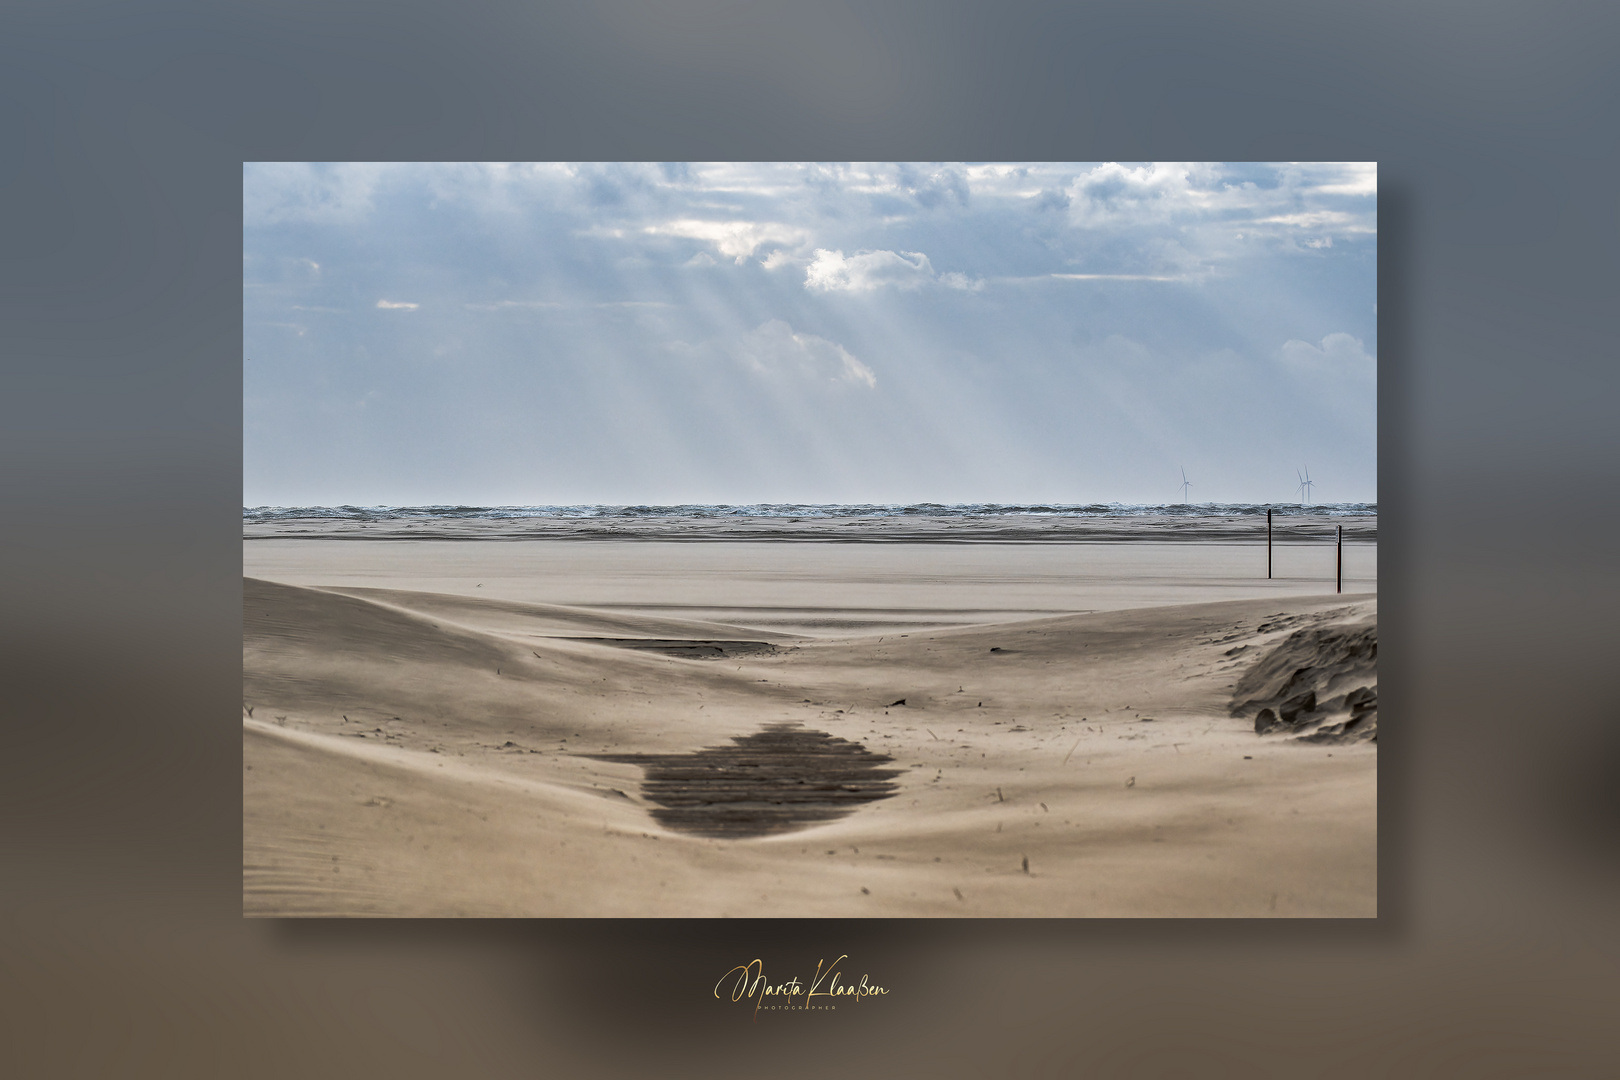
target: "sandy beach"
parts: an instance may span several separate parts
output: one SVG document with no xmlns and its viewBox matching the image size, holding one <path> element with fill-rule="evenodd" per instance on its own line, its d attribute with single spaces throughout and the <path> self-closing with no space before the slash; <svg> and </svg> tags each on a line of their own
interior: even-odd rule
<svg viewBox="0 0 1620 1080">
<path fill-rule="evenodd" d="M 1345 544 L 1344 594 L 1334 594 L 1332 542 L 1279 544 L 1268 582 L 1264 545 L 1226 540 L 1052 543 L 691 539 L 402 539 L 257 536 L 244 542 L 244 912 L 261 916 L 1075 917 L 1368 917 L 1376 915 L 1376 724 L 1365 642 L 1376 639 L 1376 541 Z"/>
</svg>

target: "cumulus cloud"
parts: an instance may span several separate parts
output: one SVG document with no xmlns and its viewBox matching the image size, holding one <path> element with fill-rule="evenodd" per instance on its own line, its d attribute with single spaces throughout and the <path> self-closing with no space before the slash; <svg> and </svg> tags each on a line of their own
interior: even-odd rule
<svg viewBox="0 0 1620 1080">
<path fill-rule="evenodd" d="M 884 286 L 892 286 L 903 289 L 914 289 L 933 281 L 935 274 L 928 257 L 921 252 L 898 252 L 883 250 L 860 251 L 848 257 L 840 250 L 817 249 L 806 274 L 805 287 L 810 290 L 824 292 L 845 291 L 856 292 L 869 291 Z"/>
<path fill-rule="evenodd" d="M 732 221 L 712 221 L 687 218 L 646 226 L 643 230 L 646 234 L 670 236 L 701 240 L 713 244 L 720 254 L 734 259 L 740 265 L 763 244 L 799 245 L 808 242 L 808 235 L 803 229 L 774 222 Z"/>
<path fill-rule="evenodd" d="M 1068 194 L 1064 191 L 1052 189 L 1044 189 L 1028 197 L 1033 198 L 1035 209 L 1042 212 L 1047 211 L 1067 211 L 1071 205 L 1071 200 Z"/>
<path fill-rule="evenodd" d="M 815 383 L 832 383 L 873 389 L 876 384 L 876 376 L 870 368 L 839 344 L 814 335 L 795 332 L 789 324 L 781 320 L 770 320 L 746 335 L 736 348 L 737 355 L 749 368 L 761 374 L 799 379 Z"/>
<path fill-rule="evenodd" d="M 1282 359 L 1293 368 L 1306 372 L 1329 372 L 1347 374 L 1364 374 L 1376 371 L 1376 358 L 1366 352 L 1363 341 L 1347 333 L 1339 332 L 1326 335 L 1318 346 L 1299 340 L 1289 340 L 1281 348 Z"/>
<path fill-rule="evenodd" d="M 977 291 L 984 288 L 985 281 L 958 272 L 936 273 L 927 255 L 920 252 L 900 252 L 885 250 L 863 250 L 847 256 L 840 250 L 816 249 L 806 272 L 805 288 L 813 292 L 867 292 L 885 287 L 912 290 L 933 284 L 964 291 Z"/>
<path fill-rule="evenodd" d="M 420 304 L 413 302 L 399 302 L 383 299 L 379 299 L 376 304 L 377 309 L 394 310 L 414 310 L 418 308 Z"/>
<path fill-rule="evenodd" d="M 896 186 L 912 198 L 922 207 L 932 209 L 949 200 L 966 207 L 970 198 L 968 177 L 961 168 L 946 166 L 927 167 L 909 163 L 900 163 L 896 168 Z"/>
<path fill-rule="evenodd" d="M 1164 222 L 1179 214 L 1204 209 L 1211 201 L 1211 190 L 1217 175 L 1214 166 L 1203 163 L 1172 163 L 1158 162 L 1133 168 L 1117 163 L 1102 164 L 1078 177 L 1067 193 L 1071 218 L 1077 224 L 1088 226 L 1115 224 L 1143 224 Z"/>
<path fill-rule="evenodd" d="M 964 291 L 978 291 L 984 289 L 985 283 L 984 279 L 970 278 L 959 272 L 947 272 L 939 277 L 939 282 L 946 287 Z"/>
<path fill-rule="evenodd" d="M 984 281 L 956 272 L 937 275 L 927 255 L 920 252 L 900 252 L 885 250 L 863 250 L 847 256 L 840 250 L 816 249 L 806 272 L 805 288 L 814 292 L 868 292 L 884 287 L 911 290 L 935 283 L 958 290 L 975 291 L 984 288 Z"/>
</svg>

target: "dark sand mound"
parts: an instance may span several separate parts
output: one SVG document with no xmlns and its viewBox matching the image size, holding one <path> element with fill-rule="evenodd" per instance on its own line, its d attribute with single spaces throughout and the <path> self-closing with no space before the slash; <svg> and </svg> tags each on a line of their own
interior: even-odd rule
<svg viewBox="0 0 1620 1080">
<path fill-rule="evenodd" d="M 587 756 L 600 760 L 641 765 L 646 771 L 643 794 L 660 807 L 652 814 L 663 826 L 712 837 L 744 837 L 768 835 L 842 817 L 863 803 L 892 796 L 897 770 L 877 768 L 892 758 L 872 753 L 860 744 L 822 732 L 781 724 L 751 735 L 732 738 L 733 747 L 711 747 L 694 753 L 675 755 L 629 754 Z"/>
<path fill-rule="evenodd" d="M 1356 623 L 1314 627 L 1293 632 L 1246 673 L 1235 688 L 1231 712 L 1236 717 L 1254 716 L 1256 734 L 1301 734 L 1303 741 L 1320 742 L 1377 741 L 1377 631 L 1375 618 Z"/>
</svg>

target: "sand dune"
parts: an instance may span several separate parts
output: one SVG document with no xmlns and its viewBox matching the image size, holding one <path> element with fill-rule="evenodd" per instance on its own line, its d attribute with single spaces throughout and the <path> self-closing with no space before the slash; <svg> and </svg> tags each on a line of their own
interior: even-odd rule
<svg viewBox="0 0 1620 1080">
<path fill-rule="evenodd" d="M 1256 734 L 1252 716 L 1232 715 L 1234 691 L 1259 659 L 1301 631 L 1365 624 L 1376 617 L 1376 595 L 1296 595 L 1126 609 L 838 637 L 793 635 L 755 625 L 395 588 L 299 586 L 249 578 L 244 583 L 244 911 L 259 915 L 772 916 L 1368 916 L 1376 914 L 1376 744 L 1318 745 Z M 752 760 L 749 739 L 771 729 L 888 757 L 893 789 L 868 800 L 855 772 L 795 775 L 792 755 Z M 771 784 L 790 784 L 804 806 L 818 806 L 815 784 L 848 801 L 844 817 L 748 836 L 749 806 L 770 801 Z M 729 799 L 743 830 L 697 835 L 658 801 L 683 785 Z M 643 786 L 654 758 L 681 783 Z"/>
</svg>

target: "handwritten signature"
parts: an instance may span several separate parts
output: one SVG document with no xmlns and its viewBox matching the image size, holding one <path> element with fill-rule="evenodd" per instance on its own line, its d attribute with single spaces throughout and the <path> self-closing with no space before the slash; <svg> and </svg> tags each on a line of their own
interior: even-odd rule
<svg viewBox="0 0 1620 1080">
<path fill-rule="evenodd" d="M 829 965 L 818 959 L 815 976 L 806 987 L 797 976 L 774 982 L 766 976 L 761 958 L 733 967 L 715 984 L 714 997 L 721 1000 L 722 989 L 730 981 L 729 997 L 732 1002 L 753 1001 L 754 1020 L 761 1009 L 792 1009 L 803 1010 L 836 1008 L 839 1002 L 858 1002 L 874 996 L 886 995 L 891 991 L 874 983 L 864 972 L 857 983 L 843 981 L 845 975 L 838 966 L 849 957 L 845 953 Z"/>
</svg>

